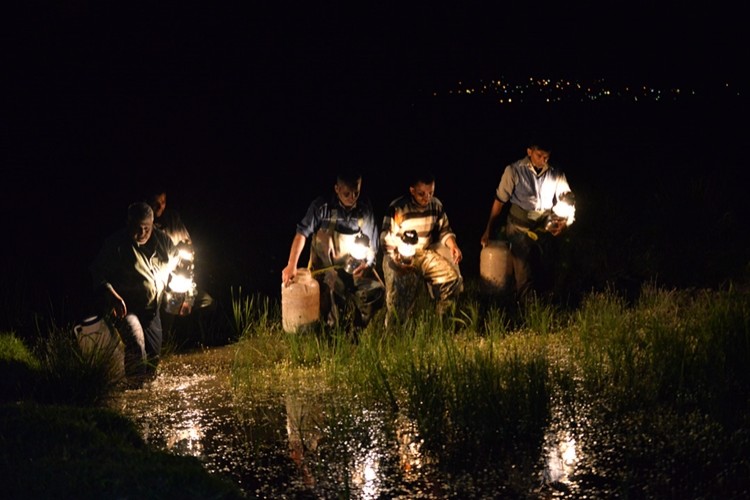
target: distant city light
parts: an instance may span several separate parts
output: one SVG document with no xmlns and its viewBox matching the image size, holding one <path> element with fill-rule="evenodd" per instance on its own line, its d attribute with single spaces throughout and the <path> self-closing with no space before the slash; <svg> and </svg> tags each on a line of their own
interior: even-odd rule
<svg viewBox="0 0 750 500">
<path fill-rule="evenodd" d="M 649 101 L 657 102 L 682 100 L 700 97 L 723 98 L 737 98 L 741 96 L 740 89 L 728 83 L 723 83 L 713 90 L 703 88 L 700 92 L 696 89 L 675 87 L 666 89 L 648 85 L 635 86 L 610 84 L 603 79 L 598 79 L 591 82 L 580 82 L 529 77 L 526 81 L 514 82 L 503 78 L 486 81 L 480 80 L 474 84 L 467 81 L 459 81 L 454 88 L 449 88 L 442 91 L 433 90 L 432 96 L 449 95 L 471 96 L 472 98 L 491 97 L 495 103 L 503 105 L 514 103 L 519 104 L 537 102 L 546 103 L 616 101 L 644 102 Z"/>
</svg>

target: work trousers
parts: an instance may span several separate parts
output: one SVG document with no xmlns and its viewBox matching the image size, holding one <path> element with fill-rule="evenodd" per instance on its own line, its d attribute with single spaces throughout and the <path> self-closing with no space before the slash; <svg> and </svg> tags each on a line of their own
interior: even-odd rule
<svg viewBox="0 0 750 500">
<path fill-rule="evenodd" d="M 383 261 L 383 270 L 386 288 L 386 305 L 387 309 L 386 324 L 393 320 L 402 322 L 411 315 L 415 304 L 419 287 L 426 285 L 431 298 L 436 302 L 436 313 L 442 314 L 450 310 L 454 305 L 456 299 L 463 289 L 463 280 L 458 266 L 453 263 L 448 256 L 447 249 L 443 247 L 443 251 L 433 248 L 418 251 L 412 259 L 411 266 L 405 268 L 394 262 L 389 255 L 385 255 Z"/>
<path fill-rule="evenodd" d="M 329 326 L 339 325 L 343 322 L 349 322 L 355 327 L 365 328 L 372 317 L 382 305 L 384 293 L 384 288 L 382 283 L 370 274 L 372 270 L 366 270 L 363 276 L 354 276 L 339 268 L 330 268 L 323 272 L 318 279 L 320 286 L 321 310 L 321 316 Z M 353 318 L 345 318 L 350 307 L 353 307 Z"/>
</svg>

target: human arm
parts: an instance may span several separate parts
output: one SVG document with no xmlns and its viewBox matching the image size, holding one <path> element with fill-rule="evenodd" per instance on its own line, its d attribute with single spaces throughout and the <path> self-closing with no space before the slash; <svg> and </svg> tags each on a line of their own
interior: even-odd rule
<svg viewBox="0 0 750 500">
<path fill-rule="evenodd" d="M 432 231 L 434 235 L 436 232 L 439 236 L 441 244 L 448 248 L 451 254 L 451 259 L 454 264 L 458 264 L 462 259 L 462 253 L 457 243 L 455 232 L 453 230 L 446 212 L 442 208 L 442 204 L 438 202 L 440 209 L 440 214 L 435 221 L 436 229 Z"/>
<path fill-rule="evenodd" d="M 496 197 L 493 202 L 487 224 L 484 232 L 481 238 L 481 244 L 484 248 L 488 243 L 490 239 L 490 236 L 495 225 L 497 220 L 502 212 L 504 205 L 505 204 L 498 199 Z"/>
<path fill-rule="evenodd" d="M 124 318 L 127 314 L 127 306 L 125 301 L 117 292 L 111 284 L 107 284 L 104 288 L 105 292 L 105 299 L 108 305 L 112 307 L 111 311 L 114 316 L 119 319 Z"/>
<path fill-rule="evenodd" d="M 392 265 L 405 271 L 414 269 L 409 262 L 403 262 L 398 251 L 398 245 L 401 240 L 399 235 L 401 230 L 399 221 L 403 220 L 403 216 L 400 211 L 396 209 L 396 200 L 390 204 L 387 214 L 384 217 L 380 233 L 379 247 L 383 250 L 384 259 L 383 263 L 384 267 L 388 262 Z"/>
<path fill-rule="evenodd" d="M 307 239 L 304 235 L 297 233 L 294 238 L 291 246 L 287 266 L 282 271 L 282 283 L 287 286 L 293 279 L 296 276 L 299 258 L 304 248 Z"/>
<path fill-rule="evenodd" d="M 118 243 L 119 239 L 115 237 L 110 237 L 106 241 L 89 267 L 92 279 L 93 292 L 103 300 L 102 304 L 106 309 L 106 313 L 111 313 L 117 318 L 124 318 L 128 311 L 126 302 L 120 294 L 115 289 L 113 282 L 120 282 L 117 278 L 119 269 L 120 255 Z"/>
<path fill-rule="evenodd" d="M 454 264 L 460 263 L 462 259 L 462 252 L 457 244 L 455 236 L 451 236 L 445 240 L 445 245 L 449 248 Z"/>
</svg>

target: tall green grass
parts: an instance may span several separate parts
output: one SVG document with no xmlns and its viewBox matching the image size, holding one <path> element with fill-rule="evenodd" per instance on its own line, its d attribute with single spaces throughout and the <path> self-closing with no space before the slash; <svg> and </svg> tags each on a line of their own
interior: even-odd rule
<svg viewBox="0 0 750 500">
<path fill-rule="evenodd" d="M 748 292 L 732 288 L 719 291 L 697 290 L 663 290 L 652 284 L 644 286 L 637 302 L 628 307 L 624 300 L 610 292 L 593 293 L 586 298 L 565 335 L 571 349 L 575 366 L 581 370 L 586 388 L 593 393 L 604 393 L 621 405 L 665 404 L 688 407 L 698 407 L 717 414 L 747 403 L 750 380 L 746 367 L 750 357 L 750 304 Z"/>
<path fill-rule="evenodd" d="M 377 319 L 355 337 L 340 329 L 323 329 L 288 336 L 279 330 L 280 317 L 262 312 L 256 320 L 246 319 L 235 372 L 236 388 L 249 398 L 261 380 L 267 389 L 280 380 L 277 391 L 309 382 L 328 389 L 324 393 L 340 395 L 353 406 L 376 408 L 413 422 L 424 451 L 444 462 L 484 459 L 515 446 L 538 446 L 550 414 L 550 394 L 562 390 L 568 398 L 593 399 L 612 411 L 648 410 L 665 406 L 686 414 L 700 410 L 737 425 L 747 425 L 747 410 L 750 399 L 750 332 L 750 295 L 747 290 L 666 290 L 647 283 L 633 304 L 612 290 L 589 293 L 576 311 L 565 311 L 536 298 L 514 312 L 496 305 L 484 305 L 475 297 L 464 298 L 452 316 L 437 316 L 430 307 L 419 307 L 396 328 L 384 328 Z M 238 303 L 237 312 L 241 318 L 251 318 Z"/>
<path fill-rule="evenodd" d="M 241 338 L 253 335 L 257 332 L 273 330 L 279 324 L 280 318 L 280 307 L 278 303 L 272 303 L 269 298 L 258 294 L 243 294 L 242 287 L 238 287 L 236 294 L 233 288 L 231 289 L 232 315 L 232 324 L 236 338 Z"/>
<path fill-rule="evenodd" d="M 0 334 L 0 378 L 4 379 L 2 401 L 24 400 L 50 404 L 62 404 L 80 406 L 99 406 L 111 397 L 123 381 L 121 373 L 112 362 L 112 350 L 108 348 L 95 347 L 86 352 L 82 351 L 72 327 L 58 327 L 54 326 L 31 346 L 11 332 Z"/>
</svg>

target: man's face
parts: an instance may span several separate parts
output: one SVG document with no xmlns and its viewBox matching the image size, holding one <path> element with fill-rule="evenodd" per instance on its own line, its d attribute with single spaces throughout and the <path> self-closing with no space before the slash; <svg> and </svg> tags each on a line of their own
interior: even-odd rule
<svg viewBox="0 0 750 500">
<path fill-rule="evenodd" d="M 418 205 L 423 207 L 428 205 L 434 195 L 435 187 L 435 183 L 426 184 L 421 182 L 419 182 L 410 188 L 410 192 L 414 200 Z"/>
<path fill-rule="evenodd" d="M 339 181 L 335 184 L 335 191 L 340 202 L 345 208 L 351 208 L 355 206 L 360 195 L 361 185 L 361 180 L 359 180 L 354 187 L 346 183 Z"/>
<path fill-rule="evenodd" d="M 541 168 L 547 165 L 550 155 L 550 153 L 541 149 L 533 148 L 528 148 L 527 153 L 530 159 L 533 166 L 537 168 Z"/>
<path fill-rule="evenodd" d="M 146 219 L 139 222 L 131 222 L 129 225 L 129 233 L 136 244 L 141 245 L 145 244 L 149 240 L 153 230 L 153 219 Z"/>
<path fill-rule="evenodd" d="M 166 193 L 161 193 L 154 196 L 151 202 L 151 206 L 154 212 L 154 217 L 160 217 L 163 213 L 165 209 L 166 205 Z"/>
</svg>

